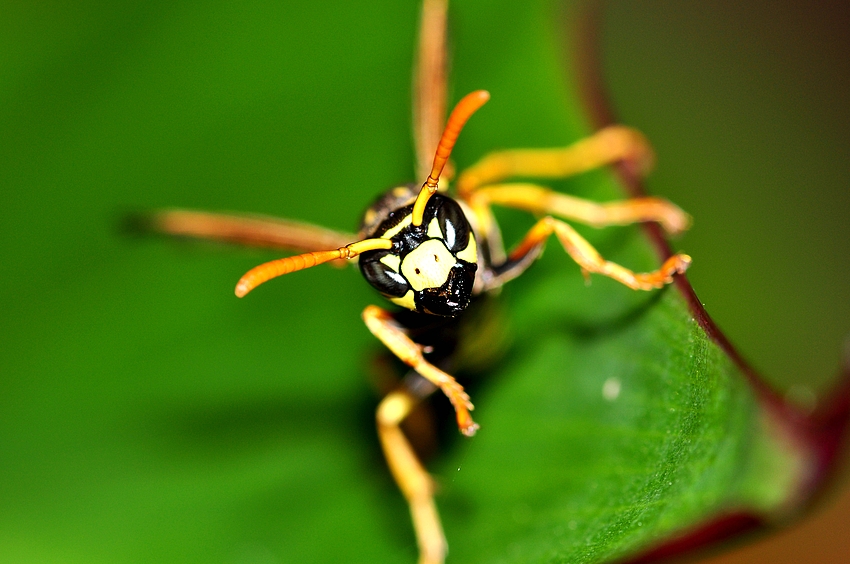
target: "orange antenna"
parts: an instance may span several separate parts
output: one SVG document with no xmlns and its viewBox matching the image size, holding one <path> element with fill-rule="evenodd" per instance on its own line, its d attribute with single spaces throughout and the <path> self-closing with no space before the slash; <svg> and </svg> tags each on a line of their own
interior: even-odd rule
<svg viewBox="0 0 850 564">
<path fill-rule="evenodd" d="M 490 93 L 484 90 L 478 90 L 467 95 L 457 104 L 449 117 L 436 151 L 431 171 L 414 204 L 412 215 L 412 225 L 417 226 L 422 224 L 425 207 L 430 197 L 437 191 L 440 175 L 451 153 L 460 132 L 469 118 L 485 103 L 490 99 Z"/>
<path fill-rule="evenodd" d="M 240 278 L 235 289 L 236 297 L 243 297 L 258 286 L 274 278 L 296 271 L 312 267 L 336 259 L 351 259 L 365 251 L 381 249 L 391 249 L 393 245 L 392 241 L 388 239 L 374 238 L 355 242 L 335 250 L 317 251 L 270 261 L 253 268 Z"/>
</svg>

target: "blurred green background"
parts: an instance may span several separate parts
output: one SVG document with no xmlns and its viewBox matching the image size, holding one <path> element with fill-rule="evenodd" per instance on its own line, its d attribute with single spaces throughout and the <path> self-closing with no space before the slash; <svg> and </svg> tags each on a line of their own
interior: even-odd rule
<svg viewBox="0 0 850 564">
<path fill-rule="evenodd" d="M 369 436 L 374 398 L 363 367 L 375 345 L 358 318 L 373 295 L 353 272 L 319 268 L 243 301 L 232 298 L 232 285 L 243 271 L 275 254 L 125 238 L 115 229 L 123 210 L 172 206 L 264 212 L 350 230 L 368 200 L 384 187 L 410 178 L 409 82 L 418 6 L 354 1 L 329 7 L 316 3 L 83 3 L 0 3 L 0 191 L 3 208 L 0 351 L 0 560 L 7 562 L 115 562 L 115 556 L 210 560 L 237 539 L 274 537 L 276 505 L 296 501 L 348 522 L 351 538 L 407 522 L 403 505 L 391 511 L 369 509 L 390 483 L 374 465 L 379 456 Z M 610 2 L 603 27 L 604 63 L 615 107 L 625 122 L 645 130 L 659 152 L 659 165 L 648 186 L 693 213 L 696 226 L 675 245 L 696 257 L 690 277 L 708 310 L 753 363 L 782 385 L 821 387 L 837 368 L 850 312 L 848 119 L 847 12 L 844 6 L 762 3 Z M 535 49 L 550 47 L 560 24 L 523 37 L 490 36 L 480 30 L 531 29 L 523 9 L 489 9 L 486 2 L 457 2 L 454 11 L 455 95 L 505 79 Z M 523 132 L 522 121 L 535 119 L 534 105 L 571 99 L 561 76 L 528 63 L 528 79 L 503 97 L 504 108 L 525 100 L 526 112 L 506 119 L 495 145 L 552 143 Z M 349 538 L 315 538 L 316 523 L 301 522 L 286 537 L 342 554 Z M 227 554 L 233 562 L 273 562 L 259 540 Z M 314 484 L 317 475 L 352 491 L 345 505 Z M 488 140 L 473 131 L 456 157 L 467 163 Z M 382 561 L 380 551 L 362 560 Z M 329 412 L 350 424 L 332 423 Z"/>
<path fill-rule="evenodd" d="M 757 368 L 784 385 L 809 381 L 817 385 L 834 374 L 841 358 L 843 341 L 850 335 L 850 153 L 850 8 L 843 2 L 759 1 L 736 2 L 719 0 L 695 3 L 663 0 L 658 2 L 608 2 L 603 33 L 604 62 L 613 106 L 624 121 L 645 131 L 658 150 L 658 167 L 647 183 L 651 191 L 668 196 L 696 216 L 693 229 L 676 244 L 698 258 L 688 275 L 709 312 Z"/>
<path fill-rule="evenodd" d="M 604 69 L 614 110 L 624 121 L 646 132 L 658 152 L 658 166 L 646 184 L 652 192 L 670 197 L 695 216 L 694 228 L 674 244 L 696 257 L 688 276 L 709 313 L 749 361 L 798 400 L 810 401 L 835 373 L 843 358 L 850 357 L 850 76 L 850 5 L 840 1 L 760 0 L 687 2 L 672 0 L 630 1 L 606 1 L 602 38 Z M 845 563 L 850 547 L 844 528 L 850 516 L 850 491 L 844 470 L 835 489 L 809 519 L 791 529 L 711 561 L 715 564 L 822 562 Z"/>
</svg>

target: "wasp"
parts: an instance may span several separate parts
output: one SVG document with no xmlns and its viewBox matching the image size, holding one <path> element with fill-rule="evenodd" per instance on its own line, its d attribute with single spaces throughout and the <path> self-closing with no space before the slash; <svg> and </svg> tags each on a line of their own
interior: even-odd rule
<svg viewBox="0 0 850 564">
<path fill-rule="evenodd" d="M 603 258 L 567 221 L 599 227 L 654 221 L 672 235 L 687 230 L 691 218 L 668 200 L 650 197 L 598 203 L 559 193 L 537 183 L 510 181 L 517 178 L 561 178 L 624 160 L 647 171 L 654 156 L 646 139 L 637 131 L 621 126 L 611 126 L 563 148 L 506 150 L 491 153 L 453 177 L 450 154 L 465 124 L 491 97 L 482 89 L 462 97 L 445 122 L 446 74 L 446 0 L 425 0 L 422 13 L 414 91 L 414 135 L 421 182 L 391 187 L 366 210 L 356 236 L 294 221 L 178 210 L 153 213 L 153 229 L 169 234 L 214 239 L 304 252 L 274 260 L 251 269 L 237 283 L 235 293 L 240 298 L 274 278 L 328 262 L 356 262 L 365 280 L 395 307 L 366 306 L 361 315 L 366 326 L 392 354 L 409 367 L 423 385 L 403 384 L 384 397 L 376 409 L 377 433 L 391 473 L 409 505 L 421 564 L 442 564 L 448 547 L 434 499 L 435 485 L 400 427 L 418 403 L 439 389 L 453 406 L 459 431 L 470 438 L 480 429 L 471 416 L 473 404 L 462 386 L 441 366 L 440 353 L 412 330 L 437 319 L 440 330 L 450 332 L 473 301 L 496 290 L 528 269 L 553 235 L 587 278 L 593 273 L 609 277 L 636 291 L 662 288 L 689 267 L 692 258 L 684 254 L 673 254 L 654 272 L 638 273 Z M 501 206 L 527 211 L 540 217 L 519 243 L 506 253 L 492 207 Z M 449 191 L 449 179 L 456 185 Z"/>
</svg>

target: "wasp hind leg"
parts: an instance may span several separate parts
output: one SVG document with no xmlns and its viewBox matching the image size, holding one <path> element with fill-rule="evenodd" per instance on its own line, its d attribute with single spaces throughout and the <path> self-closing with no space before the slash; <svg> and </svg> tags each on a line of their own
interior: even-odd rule
<svg viewBox="0 0 850 564">
<path fill-rule="evenodd" d="M 447 545 L 434 499 L 434 482 L 420 462 L 400 427 L 401 423 L 420 400 L 405 390 L 401 389 L 392 392 L 383 399 L 376 412 L 377 429 L 382 448 L 390 470 L 398 486 L 408 503 L 419 550 L 419 564 L 443 564 L 447 550 Z"/>
<path fill-rule="evenodd" d="M 159 233 L 167 235 L 232 243 L 246 246 L 297 251 L 311 251 L 317 248 L 338 248 L 346 245 L 357 239 L 356 235 L 333 230 L 303 222 L 258 215 L 204 212 L 191 210 L 171 209 L 135 215 L 129 218 L 135 230 Z"/>
<path fill-rule="evenodd" d="M 597 227 L 624 225 L 641 222 L 657 222 L 668 234 L 675 235 L 687 230 L 691 222 L 690 216 L 672 203 L 661 198 L 645 197 L 601 203 L 556 192 L 545 187 L 527 183 L 508 183 L 489 185 L 479 188 L 469 197 L 474 209 L 494 204 L 527 211 L 538 214 L 547 214 Z"/>
<path fill-rule="evenodd" d="M 616 162 L 626 162 L 640 174 L 648 172 L 654 164 L 654 154 L 646 138 L 636 130 L 621 126 L 609 126 L 566 147 L 550 149 L 516 149 L 490 153 L 462 172 L 457 181 L 458 191 L 462 197 L 468 196 L 479 187 L 500 182 L 511 177 L 564 178 Z"/>
<path fill-rule="evenodd" d="M 521 209 L 534 213 L 552 215 L 598 227 L 653 221 L 659 223 L 668 233 L 677 234 L 687 229 L 692 219 L 677 206 L 661 198 L 645 197 L 605 203 L 599 203 L 556 192 L 539 185 L 527 183 L 503 183 L 506 179 L 518 177 L 545 178 L 563 178 L 617 162 L 626 163 L 642 174 L 648 172 L 654 160 L 653 152 L 644 136 L 635 130 L 621 126 L 610 126 L 565 148 L 547 149 L 523 149 L 494 152 L 486 156 L 463 172 L 458 179 L 458 196 L 469 203 L 486 225 L 487 221 L 487 207 L 494 204 Z"/>
</svg>

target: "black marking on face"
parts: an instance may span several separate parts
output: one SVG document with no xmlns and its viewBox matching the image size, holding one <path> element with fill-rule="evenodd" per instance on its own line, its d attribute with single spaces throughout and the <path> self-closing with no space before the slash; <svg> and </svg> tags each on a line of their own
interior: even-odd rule
<svg viewBox="0 0 850 564">
<path fill-rule="evenodd" d="M 471 230 L 470 226 L 459 205 L 454 200 L 446 199 L 442 206 L 438 207 L 436 218 L 442 232 L 444 241 L 448 250 L 455 254 L 467 247 Z"/>
<path fill-rule="evenodd" d="M 408 292 L 410 288 L 406 279 L 383 260 L 387 256 L 392 256 L 390 251 L 381 250 L 376 252 L 366 260 L 361 259 L 360 264 L 361 272 L 368 282 L 386 296 L 391 297 L 402 297 Z"/>
<path fill-rule="evenodd" d="M 475 269 L 468 268 L 461 264 L 457 264 L 449 272 L 446 282 L 438 287 L 425 289 L 415 294 L 415 301 L 418 311 L 440 316 L 453 317 L 464 311 L 471 301 L 471 296 L 475 275 Z"/>
</svg>

